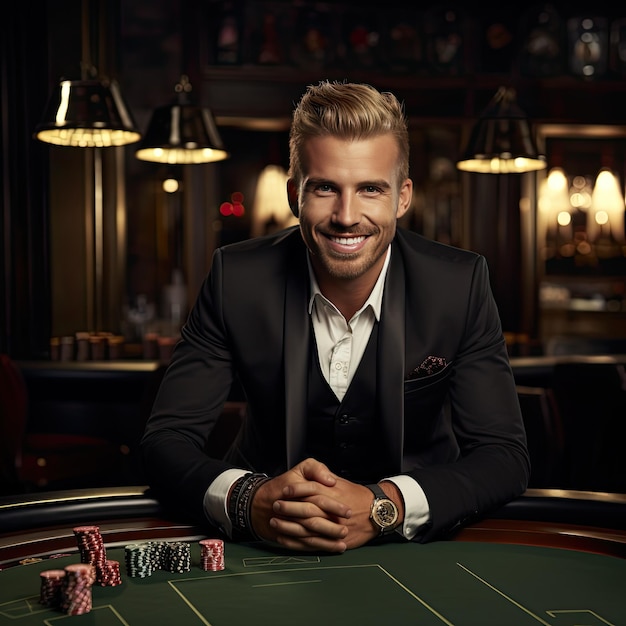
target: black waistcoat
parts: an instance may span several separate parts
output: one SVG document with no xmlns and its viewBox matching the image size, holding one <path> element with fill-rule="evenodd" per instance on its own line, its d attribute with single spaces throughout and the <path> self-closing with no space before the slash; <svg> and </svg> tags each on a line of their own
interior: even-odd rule
<svg viewBox="0 0 626 626">
<path fill-rule="evenodd" d="M 327 464 L 333 472 L 351 481 L 365 483 L 377 481 L 388 472 L 383 453 L 384 447 L 377 409 L 376 367 L 378 324 L 375 324 L 361 361 L 341 403 L 321 373 L 313 332 L 309 354 L 310 362 L 308 384 L 308 411 L 306 444 L 307 454 Z"/>
</svg>

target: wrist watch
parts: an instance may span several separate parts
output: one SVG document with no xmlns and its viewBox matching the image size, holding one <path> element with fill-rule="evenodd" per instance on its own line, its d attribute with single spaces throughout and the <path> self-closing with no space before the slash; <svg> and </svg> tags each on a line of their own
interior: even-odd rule
<svg viewBox="0 0 626 626">
<path fill-rule="evenodd" d="M 391 533 L 396 527 L 399 515 L 397 506 L 385 493 L 378 484 L 370 484 L 366 486 L 374 493 L 374 500 L 371 507 L 370 518 L 375 526 L 379 529 L 381 535 L 385 535 Z"/>
</svg>

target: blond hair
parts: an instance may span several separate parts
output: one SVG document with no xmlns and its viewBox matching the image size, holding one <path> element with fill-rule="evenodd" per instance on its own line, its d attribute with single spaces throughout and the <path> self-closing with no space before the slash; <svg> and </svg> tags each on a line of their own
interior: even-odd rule
<svg viewBox="0 0 626 626">
<path fill-rule="evenodd" d="M 382 92 L 367 84 L 351 83 L 335 81 L 322 81 L 316 85 L 310 85 L 294 110 L 289 138 L 290 158 L 289 175 L 298 186 L 304 175 L 302 159 L 303 147 L 307 139 L 314 137 L 332 136 L 348 140 L 364 139 L 388 133 L 393 134 L 397 141 L 399 152 L 397 171 L 399 184 L 407 178 L 409 173 L 409 144 L 407 122 L 403 106 L 391 92 Z"/>
</svg>

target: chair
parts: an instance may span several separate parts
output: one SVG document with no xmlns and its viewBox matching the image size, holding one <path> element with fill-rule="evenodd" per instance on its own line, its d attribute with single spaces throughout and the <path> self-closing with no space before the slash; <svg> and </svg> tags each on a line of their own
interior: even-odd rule
<svg viewBox="0 0 626 626">
<path fill-rule="evenodd" d="M 561 488 L 564 476 L 563 455 L 563 428 L 553 392 L 550 388 L 516 385 L 517 392 L 527 436 L 528 448 L 531 461 L 531 474 L 528 487 L 535 488 Z"/>
<path fill-rule="evenodd" d="M 553 389 L 563 424 L 566 478 L 565 488 L 578 490 L 626 493 L 626 367 L 618 362 L 588 362 L 566 361 L 555 364 L 553 375 Z"/>
<path fill-rule="evenodd" d="M 124 483 L 129 461 L 127 450 L 115 442 L 98 437 L 68 433 L 46 432 L 30 432 L 28 425 L 29 403 L 27 386 L 19 366 L 6 354 L 0 354 L 0 467 L 1 489 L 5 494 L 57 489 L 68 489 L 86 487 L 112 486 Z"/>
</svg>

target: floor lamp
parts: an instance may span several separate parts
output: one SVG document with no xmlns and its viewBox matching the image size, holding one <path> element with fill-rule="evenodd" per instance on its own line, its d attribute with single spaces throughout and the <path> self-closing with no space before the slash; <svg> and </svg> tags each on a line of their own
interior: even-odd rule
<svg viewBox="0 0 626 626">
<path fill-rule="evenodd" d="M 42 118 L 34 133 L 35 138 L 48 144 L 86 149 L 90 151 L 89 164 L 92 174 L 91 180 L 86 181 L 86 188 L 93 192 L 87 205 L 92 204 L 91 216 L 87 215 L 87 248 L 93 251 L 88 260 L 87 299 L 88 322 L 94 330 L 102 330 L 104 297 L 104 256 L 103 149 L 125 145 L 139 141 L 141 136 L 136 127 L 130 111 L 123 98 L 117 82 L 96 77 L 98 71 L 91 65 L 89 34 L 90 25 L 88 0 L 83 1 L 82 27 L 83 57 L 80 80 L 61 79 L 52 91 Z"/>
</svg>

